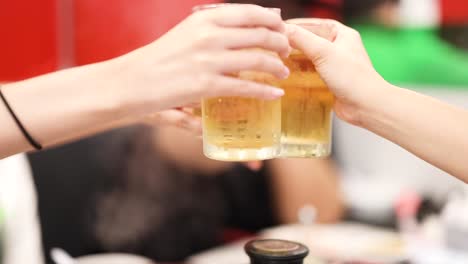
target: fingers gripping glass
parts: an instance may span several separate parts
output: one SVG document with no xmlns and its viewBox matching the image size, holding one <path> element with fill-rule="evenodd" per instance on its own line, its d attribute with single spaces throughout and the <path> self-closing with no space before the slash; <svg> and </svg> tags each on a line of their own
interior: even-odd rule
<svg viewBox="0 0 468 264">
<path fill-rule="evenodd" d="M 280 148 L 281 126 L 281 104 L 280 100 L 268 101 L 250 98 L 230 97 L 216 97 L 202 100 L 203 143 L 204 154 L 209 158 L 217 160 L 230 161 L 238 161 L 261 160 L 274 158 L 279 154 Z M 277 83 L 277 79 L 273 76 L 269 74 L 258 72 L 241 72 L 232 74 L 239 78 L 264 83 L 271 85 Z M 204 5 L 193 8 L 194 12 L 237 4 L 215 4 L 213 5 Z M 273 12 L 280 13 L 280 9 L 271 9 Z"/>
</svg>

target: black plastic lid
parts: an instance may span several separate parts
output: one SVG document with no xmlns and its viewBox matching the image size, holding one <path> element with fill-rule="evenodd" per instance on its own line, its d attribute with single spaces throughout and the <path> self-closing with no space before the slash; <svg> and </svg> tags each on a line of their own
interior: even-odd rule
<svg viewBox="0 0 468 264">
<path fill-rule="evenodd" d="M 262 240 L 255 240 L 248 242 L 245 246 L 245 251 L 249 256 L 251 260 L 251 264 L 302 264 L 305 257 L 308 255 L 309 251 L 307 247 L 299 243 L 284 240 L 268 239 Z"/>
</svg>

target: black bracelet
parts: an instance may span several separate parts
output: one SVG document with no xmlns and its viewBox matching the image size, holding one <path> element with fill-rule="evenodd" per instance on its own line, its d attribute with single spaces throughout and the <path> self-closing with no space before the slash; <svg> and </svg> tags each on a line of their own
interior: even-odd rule
<svg viewBox="0 0 468 264">
<path fill-rule="evenodd" d="M 19 128 L 28 142 L 37 150 L 42 150 L 42 146 L 36 141 L 32 138 L 32 137 L 27 131 L 13 111 L 8 102 L 4 96 L 0 88 L 0 96 L 3 102 Z"/>
</svg>

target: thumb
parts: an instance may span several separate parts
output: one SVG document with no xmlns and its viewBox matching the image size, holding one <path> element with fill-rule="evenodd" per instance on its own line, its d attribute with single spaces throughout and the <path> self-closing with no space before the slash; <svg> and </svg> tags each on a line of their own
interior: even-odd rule
<svg viewBox="0 0 468 264">
<path fill-rule="evenodd" d="M 300 26 L 292 24 L 287 24 L 287 33 L 291 46 L 304 52 L 312 61 L 316 62 L 322 59 L 328 55 L 332 47 L 332 42 L 320 36 L 315 34 L 304 28 Z"/>
</svg>

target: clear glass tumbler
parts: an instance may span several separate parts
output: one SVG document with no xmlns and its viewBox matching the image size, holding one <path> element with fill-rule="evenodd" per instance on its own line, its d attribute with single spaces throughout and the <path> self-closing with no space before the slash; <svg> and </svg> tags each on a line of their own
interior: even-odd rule
<svg viewBox="0 0 468 264">
<path fill-rule="evenodd" d="M 232 97 L 218 97 L 216 98 L 207 98 L 202 101 L 203 143 L 205 156 L 212 159 L 226 161 L 240 161 L 263 160 L 278 157 L 280 149 L 281 127 L 281 100 L 277 100 L 269 101 L 250 98 Z M 277 86 L 279 80 L 270 74 L 259 72 L 241 72 L 232 74 L 242 79 L 255 81 Z M 204 5 L 195 7 L 194 12 L 225 6 L 226 4 L 214 4 L 210 5 Z M 280 12 L 280 9 L 270 9 L 275 12 Z"/>
</svg>

